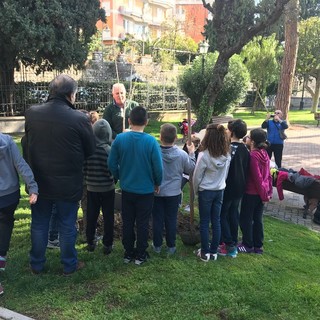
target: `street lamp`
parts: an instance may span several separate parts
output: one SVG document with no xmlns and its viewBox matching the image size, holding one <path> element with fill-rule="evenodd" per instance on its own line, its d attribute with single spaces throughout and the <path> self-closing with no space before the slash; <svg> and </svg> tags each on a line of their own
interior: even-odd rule
<svg viewBox="0 0 320 320">
<path fill-rule="evenodd" d="M 202 56 L 202 75 L 204 72 L 204 64 L 205 54 L 207 54 L 209 47 L 208 41 L 204 40 L 200 42 L 199 47 L 199 51 Z"/>
<path fill-rule="evenodd" d="M 302 94 L 300 103 L 299 110 L 303 110 L 304 106 L 304 98 L 305 82 L 305 75 L 303 75 L 303 81 Z"/>
</svg>

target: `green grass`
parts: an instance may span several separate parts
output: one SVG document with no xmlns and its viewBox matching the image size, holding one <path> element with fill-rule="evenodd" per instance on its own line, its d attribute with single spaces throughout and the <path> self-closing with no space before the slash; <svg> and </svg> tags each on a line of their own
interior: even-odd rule
<svg viewBox="0 0 320 320">
<path fill-rule="evenodd" d="M 63 277 L 58 251 L 48 250 L 47 255 L 46 272 L 38 277 L 30 273 L 28 263 L 28 253 L 30 249 L 30 211 L 27 197 L 21 186 L 23 196 L 15 215 L 16 219 L 6 272 L 0 274 L 0 280 L 5 288 L 5 295 L 0 298 L 0 306 L 5 307 L 40 320 L 89 319 L 135 319 L 182 319 L 270 320 L 320 319 L 320 281 L 318 275 L 320 260 L 320 235 L 303 227 L 265 217 L 265 253 L 261 255 L 240 255 L 235 259 L 221 257 L 215 262 L 204 263 L 197 260 L 193 253 L 194 247 L 184 246 L 178 236 L 177 253 L 174 257 L 167 257 L 164 253 L 159 256 L 151 252 L 151 259 L 143 266 L 127 265 L 122 264 L 123 249 L 120 240 L 116 240 L 114 252 L 108 258 L 102 254 L 102 248 L 100 244 L 94 253 L 87 253 L 84 244 L 77 243 L 79 259 L 85 261 L 86 268 L 67 278 Z M 249 126 L 258 125 L 266 115 L 262 113 L 251 119 L 249 114 L 242 118 L 247 121 Z M 147 128 L 148 132 L 158 133 L 161 122 L 151 121 Z M 289 115 L 303 121 L 309 121 L 307 112 L 293 112 Z M 184 201 L 188 200 L 186 187 Z"/>
</svg>

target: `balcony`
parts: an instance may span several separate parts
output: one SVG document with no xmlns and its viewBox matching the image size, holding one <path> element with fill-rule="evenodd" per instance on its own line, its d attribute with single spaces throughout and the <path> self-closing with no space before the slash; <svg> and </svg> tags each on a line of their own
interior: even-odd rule
<svg viewBox="0 0 320 320">
<path fill-rule="evenodd" d="M 132 9 L 128 8 L 124 6 L 119 6 L 119 13 L 125 16 L 131 16 L 132 12 Z"/>
<path fill-rule="evenodd" d="M 175 4 L 175 0 L 148 0 L 149 4 L 153 4 L 161 7 L 166 9 L 173 8 L 174 8 Z"/>
</svg>

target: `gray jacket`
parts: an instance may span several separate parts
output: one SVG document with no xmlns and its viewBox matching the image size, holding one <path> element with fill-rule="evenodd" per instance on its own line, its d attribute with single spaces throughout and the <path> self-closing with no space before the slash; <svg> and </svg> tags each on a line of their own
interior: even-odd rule
<svg viewBox="0 0 320 320">
<path fill-rule="evenodd" d="M 195 164 L 195 155 L 193 154 L 188 155 L 187 153 L 176 146 L 167 147 L 161 146 L 161 150 L 163 166 L 163 178 L 162 182 L 160 186 L 160 193 L 154 196 L 175 196 L 181 194 L 181 187 L 182 177 L 183 173 L 190 174 L 194 170 Z"/>
<path fill-rule="evenodd" d="M 8 195 L 15 192 L 20 189 L 19 180 L 18 174 L 20 174 L 25 182 L 30 194 L 34 193 L 38 194 L 38 188 L 37 184 L 34 179 L 34 176 L 29 166 L 25 161 L 20 153 L 18 148 L 11 136 L 4 134 L 0 133 L 0 197 Z"/>
<path fill-rule="evenodd" d="M 221 156 L 217 158 L 213 158 L 209 153 L 207 149 L 204 151 L 199 153 L 196 166 L 194 172 L 193 177 L 194 191 L 197 195 L 198 191 L 209 190 L 224 190 L 226 186 L 226 180 L 228 173 L 231 157 L 229 154 L 226 156 Z"/>
</svg>

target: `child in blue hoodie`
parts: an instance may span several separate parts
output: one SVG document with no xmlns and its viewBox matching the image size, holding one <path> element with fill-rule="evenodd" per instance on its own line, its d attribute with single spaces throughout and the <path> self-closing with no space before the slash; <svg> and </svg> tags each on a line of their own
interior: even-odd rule
<svg viewBox="0 0 320 320">
<path fill-rule="evenodd" d="M 193 172 L 195 165 L 195 148 L 193 144 L 187 146 L 188 154 L 173 144 L 177 137 L 177 130 L 175 126 L 169 123 L 161 125 L 160 133 L 161 149 L 163 168 L 163 179 L 160 188 L 160 192 L 155 195 L 152 214 L 153 216 L 153 248 L 156 253 L 160 253 L 161 251 L 163 239 L 162 238 L 164 227 L 166 232 L 166 236 L 167 254 L 174 254 L 176 250 L 175 242 L 176 240 L 177 215 L 181 194 L 181 186 L 183 175 L 183 173 L 190 174 Z"/>
</svg>

